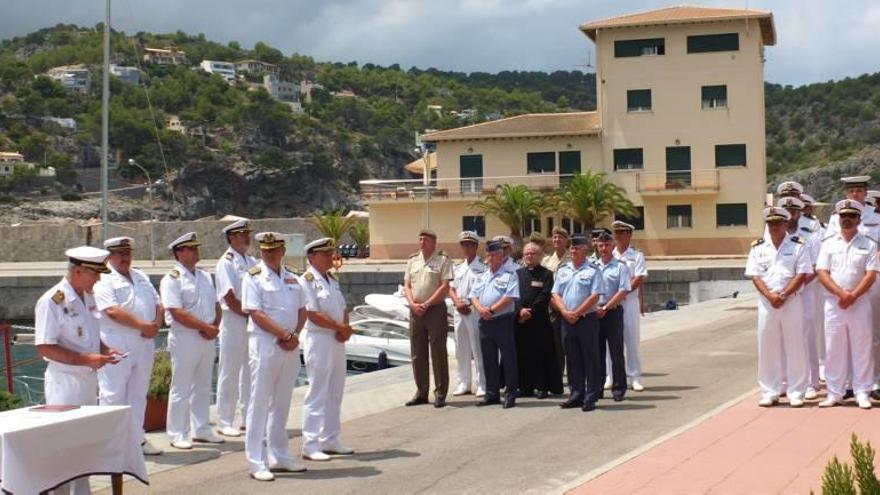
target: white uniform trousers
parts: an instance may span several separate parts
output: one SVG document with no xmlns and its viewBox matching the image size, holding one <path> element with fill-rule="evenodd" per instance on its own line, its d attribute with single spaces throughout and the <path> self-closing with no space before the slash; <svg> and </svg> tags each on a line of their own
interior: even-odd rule
<svg viewBox="0 0 880 495">
<path fill-rule="evenodd" d="M 868 297 L 870 298 L 872 318 L 872 355 L 874 362 L 874 370 L 873 378 L 874 386 L 880 385 L 880 283 L 875 281 L 869 290 Z M 873 308 L 877 308 L 875 311 Z"/>
<path fill-rule="evenodd" d="M 641 315 L 639 297 L 627 297 L 622 304 L 623 314 L 624 359 L 627 379 L 631 382 L 641 378 L 642 371 L 640 357 L 640 321 Z M 606 345 L 606 376 L 609 381 L 612 375 L 612 369 L 610 353 Z"/>
<path fill-rule="evenodd" d="M 172 366 L 172 377 L 169 398 L 166 429 L 171 441 L 190 441 L 192 436 L 201 437 L 210 435 L 211 429 L 209 422 L 212 374 L 216 352 L 215 341 L 202 338 L 195 330 L 182 329 L 171 332 L 168 339 L 168 349 L 170 353 Z"/>
<path fill-rule="evenodd" d="M 246 455 L 252 473 L 267 469 L 274 464 L 291 462 L 293 458 L 290 453 L 286 428 L 292 394 L 300 368 L 299 348 L 293 351 L 286 351 L 279 346 L 275 337 L 267 334 L 251 333 L 249 337 L 249 360 L 251 376 L 251 392 L 246 423 Z M 263 440 L 268 444 L 264 450 Z"/>
<path fill-rule="evenodd" d="M 479 331 L 478 327 L 479 315 L 472 307 L 470 315 L 461 315 L 458 311 L 454 311 L 454 334 L 457 368 L 458 386 L 463 386 L 473 392 L 486 390 L 486 380 L 484 372 L 483 359 L 479 341 Z M 473 376 L 471 365 L 472 360 L 474 364 L 474 371 Z M 477 391 L 472 387 L 476 382 Z"/>
<path fill-rule="evenodd" d="M 45 373 L 44 391 L 46 405 L 97 405 L 98 382 L 96 373 L 90 370 L 83 370 L 79 373 L 61 369 L 50 362 Z M 89 477 L 83 477 L 60 486 L 50 492 L 58 495 L 90 495 Z"/>
<path fill-rule="evenodd" d="M 797 297 L 801 299 L 803 312 L 803 325 L 804 339 L 806 350 L 805 357 L 808 369 L 808 375 L 807 386 L 816 390 L 820 387 L 819 372 L 819 342 L 820 338 L 819 331 L 819 314 L 815 309 L 817 305 L 815 302 L 818 298 L 817 292 L 819 289 L 819 281 L 816 279 L 800 291 Z"/>
<path fill-rule="evenodd" d="M 306 370 L 309 382 L 309 389 L 305 397 L 304 405 L 302 434 L 303 438 L 302 452 L 309 453 L 339 446 L 338 438 L 341 430 L 341 407 L 346 375 L 346 356 L 344 343 L 337 341 L 334 334 L 319 330 L 310 330 L 305 333 L 303 347 Z"/>
<path fill-rule="evenodd" d="M 230 311 L 224 311 L 220 325 L 219 344 L 219 358 L 217 392 L 217 408 L 218 424 L 220 428 L 233 427 L 236 409 L 236 405 L 240 403 L 241 420 L 243 424 L 247 415 L 247 408 L 250 391 L 250 372 L 248 362 L 248 346 L 247 319 Z"/>
<path fill-rule="evenodd" d="M 870 293 L 859 298 L 854 305 L 844 310 L 839 307 L 836 298 L 830 297 L 825 300 L 825 328 L 826 350 L 825 373 L 829 397 L 840 400 L 845 392 L 848 370 L 852 371 L 852 386 L 855 393 L 869 393 L 872 389 L 874 374 L 873 352 L 872 345 L 873 338 L 871 301 Z"/>
<path fill-rule="evenodd" d="M 101 335 L 104 343 L 123 352 L 129 352 L 129 357 L 120 359 L 116 365 L 107 365 L 98 370 L 99 394 L 99 404 L 111 406 L 129 405 L 132 409 L 132 417 L 136 431 L 144 433 L 143 427 L 147 393 L 150 381 L 154 357 L 155 345 L 153 339 L 147 339 L 135 334 L 123 335 L 117 333 L 109 332 Z"/>
<path fill-rule="evenodd" d="M 808 369 L 806 359 L 806 345 L 804 338 L 801 295 L 792 295 L 781 308 L 775 309 L 765 298 L 760 297 L 758 305 L 758 382 L 765 397 L 772 396 L 778 398 L 784 390 L 791 398 L 802 398 L 806 390 L 808 377 Z"/>
</svg>

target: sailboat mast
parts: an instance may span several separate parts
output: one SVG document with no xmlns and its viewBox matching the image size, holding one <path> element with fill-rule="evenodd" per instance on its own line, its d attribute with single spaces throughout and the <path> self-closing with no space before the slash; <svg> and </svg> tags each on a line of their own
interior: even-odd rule
<svg viewBox="0 0 880 495">
<path fill-rule="evenodd" d="M 108 164 L 109 140 L 108 136 L 109 132 L 109 101 L 110 95 L 109 80 L 110 34 L 110 22 L 111 0 L 106 0 L 104 26 L 103 67 L 102 76 L 103 80 L 102 91 L 102 126 L 101 149 L 101 174 L 100 178 L 101 188 L 102 241 L 108 239 Z"/>
</svg>

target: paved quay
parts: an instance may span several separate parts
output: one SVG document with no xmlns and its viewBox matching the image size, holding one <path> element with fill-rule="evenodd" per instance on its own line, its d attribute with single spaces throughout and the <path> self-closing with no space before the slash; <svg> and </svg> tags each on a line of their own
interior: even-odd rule
<svg viewBox="0 0 880 495">
<path fill-rule="evenodd" d="M 625 402 L 601 401 L 599 409 L 591 413 L 557 408 L 560 399 L 523 399 L 515 409 L 476 408 L 474 396 L 451 397 L 448 408 L 437 410 L 429 406 L 406 408 L 401 405 L 413 392 L 410 370 L 406 366 L 349 378 L 343 408 L 343 440 L 359 453 L 327 463 L 309 463 L 309 472 L 279 476 L 274 483 L 259 483 L 249 479 L 240 439 L 218 447 L 202 446 L 191 452 L 173 452 L 149 460 L 150 488 L 131 482 L 126 484 L 126 493 L 288 493 L 295 491 L 310 493 L 560 493 L 578 487 L 659 440 L 695 425 L 755 388 L 755 300 L 753 294 L 734 299 L 724 299 L 691 305 L 681 310 L 652 313 L 643 320 L 643 357 L 646 364 L 645 393 L 629 393 Z M 301 408 L 305 387 L 296 389 L 289 424 L 292 452 L 300 451 Z M 164 434 L 152 435 L 160 445 L 168 449 Z"/>
</svg>

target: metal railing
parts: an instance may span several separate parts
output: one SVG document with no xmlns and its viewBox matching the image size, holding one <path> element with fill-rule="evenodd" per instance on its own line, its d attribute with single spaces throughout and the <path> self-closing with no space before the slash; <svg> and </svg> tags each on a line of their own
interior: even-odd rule
<svg viewBox="0 0 880 495">
<path fill-rule="evenodd" d="M 644 172 L 639 172 L 636 177 L 636 189 L 640 193 L 706 192 L 717 192 L 719 188 L 719 170 L 690 170 L 688 171 Z"/>
<path fill-rule="evenodd" d="M 366 180 L 360 181 L 362 197 L 366 200 L 390 200 L 423 199 L 427 198 L 438 199 L 453 197 L 475 197 L 494 193 L 502 184 L 523 185 L 538 191 L 550 192 L 555 190 L 574 174 L 548 174 L 533 174 L 521 176 L 473 177 L 438 178 L 431 180 L 430 184 L 426 186 L 422 179 L 402 180 Z"/>
</svg>

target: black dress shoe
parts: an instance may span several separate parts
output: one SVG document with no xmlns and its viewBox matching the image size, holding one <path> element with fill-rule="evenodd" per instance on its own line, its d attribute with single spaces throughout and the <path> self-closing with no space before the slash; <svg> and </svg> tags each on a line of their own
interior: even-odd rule
<svg viewBox="0 0 880 495">
<path fill-rule="evenodd" d="M 500 399 L 496 398 L 488 399 L 490 398 L 484 398 L 484 399 L 476 403 L 477 408 L 478 407 L 482 407 L 492 405 L 497 405 L 501 403 Z"/>
<path fill-rule="evenodd" d="M 581 401 L 577 399 L 570 399 L 560 404 L 559 407 L 563 409 L 567 409 L 579 407 L 581 405 Z"/>
<path fill-rule="evenodd" d="M 870 397 L 875 400 L 880 400 L 880 390 L 875 390 L 870 393 Z"/>
<path fill-rule="evenodd" d="M 853 389 L 847 389 L 844 394 L 843 399 L 847 399 L 852 398 L 854 397 L 854 393 Z"/>
<path fill-rule="evenodd" d="M 513 397 L 511 398 L 507 398 L 504 402 L 502 406 L 503 409 L 507 409 L 515 407 L 516 403 L 516 399 Z"/>
<path fill-rule="evenodd" d="M 435 408 L 442 408 L 446 406 L 446 402 L 445 398 L 435 398 L 434 405 Z"/>
<path fill-rule="evenodd" d="M 428 400 L 425 398 L 419 398 L 417 397 L 410 400 L 405 403 L 405 406 L 409 407 L 414 406 L 427 404 Z"/>
<path fill-rule="evenodd" d="M 518 395 L 520 397 L 533 397 L 534 395 L 534 390 L 532 389 L 520 389 Z"/>
<path fill-rule="evenodd" d="M 539 399 L 544 399 L 548 398 L 548 392 L 544 390 L 539 390 L 537 393 L 536 398 Z"/>
<path fill-rule="evenodd" d="M 616 402 L 620 402 L 624 400 L 624 396 L 621 394 L 614 394 L 613 397 L 613 401 Z"/>
<path fill-rule="evenodd" d="M 581 407 L 582 411 L 587 412 L 592 411 L 596 409 L 596 405 L 595 402 L 586 402 Z"/>
</svg>

